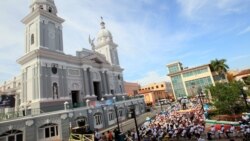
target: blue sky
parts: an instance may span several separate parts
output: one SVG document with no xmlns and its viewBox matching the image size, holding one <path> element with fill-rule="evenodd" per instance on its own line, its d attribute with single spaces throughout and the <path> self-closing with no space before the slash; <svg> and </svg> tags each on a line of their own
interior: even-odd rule
<svg viewBox="0 0 250 141">
<path fill-rule="evenodd" d="M 126 81 L 131 81 L 138 82 L 142 84 L 165 80 L 169 80 L 166 76 L 167 72 L 166 64 L 176 61 L 180 61 L 186 66 L 191 67 L 209 63 L 211 59 L 219 58 L 217 59 L 226 58 L 230 69 L 244 69 L 250 67 L 250 17 L 250 1 L 246 0 L 143 0 L 55 0 L 58 11 L 58 15 L 66 20 L 63 25 L 64 41 L 64 53 L 75 55 L 75 51 L 85 48 L 91 49 L 88 43 L 88 35 L 95 37 L 100 28 L 100 17 L 103 16 L 107 27 L 113 35 L 114 42 L 119 45 L 118 50 L 121 65 L 124 69 L 124 77 Z M 5 81 L 20 73 L 20 67 L 15 61 L 24 54 L 24 26 L 20 21 L 28 14 L 30 1 L 28 0 L 2 0 L 0 4 L 0 83 Z"/>
</svg>

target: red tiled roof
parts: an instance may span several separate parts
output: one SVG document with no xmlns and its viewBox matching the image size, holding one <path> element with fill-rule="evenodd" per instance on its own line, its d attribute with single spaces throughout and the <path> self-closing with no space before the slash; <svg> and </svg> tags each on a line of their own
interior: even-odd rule
<svg viewBox="0 0 250 141">
<path fill-rule="evenodd" d="M 234 76 L 239 76 L 243 75 L 250 74 L 250 69 L 245 69 L 247 70 L 243 70 L 241 71 L 237 74 Z"/>
</svg>

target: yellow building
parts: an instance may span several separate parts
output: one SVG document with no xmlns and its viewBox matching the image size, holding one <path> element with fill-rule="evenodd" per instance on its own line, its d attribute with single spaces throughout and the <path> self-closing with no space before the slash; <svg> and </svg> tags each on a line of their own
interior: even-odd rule
<svg viewBox="0 0 250 141">
<path fill-rule="evenodd" d="M 175 98 L 176 99 L 180 97 L 187 96 L 194 96 L 198 95 L 198 89 L 205 90 L 205 87 L 209 85 L 215 85 L 215 81 L 218 81 L 219 79 L 217 74 L 211 72 L 210 65 L 208 64 L 202 65 L 197 67 L 189 68 L 184 68 L 182 67 L 182 63 L 179 62 L 175 62 L 167 65 L 169 72 L 168 76 L 171 78 L 171 83 Z M 224 77 L 222 81 L 224 81 L 227 79 L 225 78 Z"/>
<path fill-rule="evenodd" d="M 174 98 L 171 85 L 169 82 L 160 82 L 158 83 L 152 83 L 141 87 L 138 92 L 139 94 L 143 94 L 144 96 L 145 103 L 148 105 L 153 105 L 161 99 L 174 99 Z"/>
</svg>

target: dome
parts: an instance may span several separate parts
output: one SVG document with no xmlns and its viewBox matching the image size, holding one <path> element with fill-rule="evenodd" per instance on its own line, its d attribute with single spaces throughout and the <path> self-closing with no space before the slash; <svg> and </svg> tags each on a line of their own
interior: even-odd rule
<svg viewBox="0 0 250 141">
<path fill-rule="evenodd" d="M 98 32 L 97 37 L 97 41 L 111 41 L 112 40 L 112 36 L 109 30 L 105 29 L 102 29 Z"/>
<path fill-rule="evenodd" d="M 105 23 L 102 21 L 101 24 L 100 22 L 101 28 L 97 35 L 97 43 L 98 45 L 105 44 L 105 43 L 112 42 L 112 35 L 109 30 L 108 31 L 105 27 Z"/>
</svg>

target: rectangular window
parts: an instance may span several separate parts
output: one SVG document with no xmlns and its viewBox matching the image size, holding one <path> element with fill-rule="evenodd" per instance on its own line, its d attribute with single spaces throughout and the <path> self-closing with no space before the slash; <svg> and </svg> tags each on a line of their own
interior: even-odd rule
<svg viewBox="0 0 250 141">
<path fill-rule="evenodd" d="M 50 130 L 49 132 L 50 128 L 48 127 L 46 128 L 45 129 L 45 138 L 49 138 L 50 136 Z"/>
<path fill-rule="evenodd" d="M 56 126 L 56 135 L 58 135 L 58 126 Z"/>
<path fill-rule="evenodd" d="M 8 136 L 8 141 L 15 141 L 15 136 L 13 134 L 12 136 Z"/>
<path fill-rule="evenodd" d="M 55 135 L 55 127 L 52 127 L 50 128 L 51 136 L 52 137 L 56 136 Z"/>
<path fill-rule="evenodd" d="M 114 120 L 114 116 L 113 112 L 112 112 L 108 114 L 109 116 L 109 121 Z"/>
<path fill-rule="evenodd" d="M 123 115 L 123 114 L 122 110 L 119 110 L 119 117 L 122 117 Z"/>
<path fill-rule="evenodd" d="M 23 134 L 19 134 L 17 135 L 16 136 L 16 141 L 23 141 Z"/>
<path fill-rule="evenodd" d="M 95 115 L 95 119 L 96 125 L 98 125 L 102 124 L 102 122 L 101 115 Z"/>
<path fill-rule="evenodd" d="M 173 65 L 175 66 L 170 66 L 169 69 L 169 73 L 174 73 L 179 71 L 179 69 L 178 65 Z"/>
</svg>

